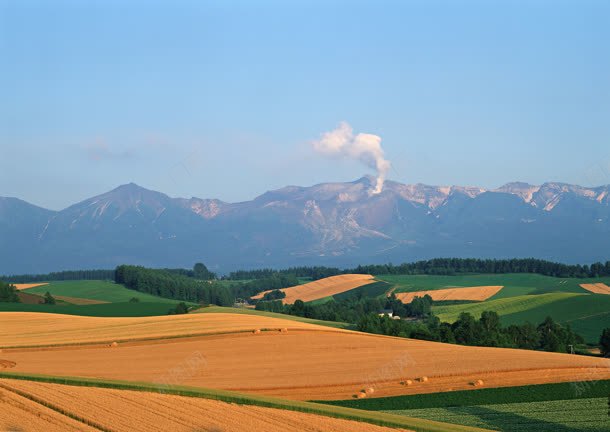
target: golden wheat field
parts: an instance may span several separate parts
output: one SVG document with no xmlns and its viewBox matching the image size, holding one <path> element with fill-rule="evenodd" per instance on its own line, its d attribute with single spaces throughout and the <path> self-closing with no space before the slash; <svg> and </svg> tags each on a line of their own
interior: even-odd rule
<svg viewBox="0 0 610 432">
<path fill-rule="evenodd" d="M 0 358 L 15 364 L 10 371 L 138 381 L 187 385 L 249 392 L 295 399 L 347 399 L 363 388 L 374 387 L 374 396 L 423 393 L 473 388 L 472 382 L 480 380 L 490 387 L 610 378 L 610 359 L 521 350 L 462 346 L 345 331 L 278 319 L 273 321 L 282 331 L 213 334 L 189 338 L 126 342 L 115 345 L 65 346 L 50 348 L 25 348 L 3 349 Z M 88 332 L 94 340 L 96 331 L 86 320 L 93 320 L 107 338 L 113 329 L 121 329 L 124 334 L 150 334 L 148 323 L 141 328 L 137 323 L 142 317 L 129 324 L 113 327 L 105 321 L 112 322 L 115 318 L 93 318 L 77 317 L 86 330 L 61 331 L 59 340 L 64 340 L 72 333 L 81 338 Z M 214 324 L 209 326 L 218 332 L 244 328 L 243 318 L 266 318 L 232 314 L 202 314 L 196 322 L 204 329 L 209 318 Z M 170 316 L 160 321 L 164 327 L 162 333 L 177 334 L 178 330 L 170 331 L 173 319 L 178 328 L 184 328 L 184 319 L 190 316 Z M 41 339 L 32 336 L 32 326 L 22 338 L 38 343 Z M 407 379 L 415 383 L 410 386 L 401 385 Z M 53 340 L 52 331 L 47 331 L 47 336 Z M 426 382 L 419 382 L 420 377 L 428 377 Z"/>
<path fill-rule="evenodd" d="M 342 331 L 342 330 L 295 321 L 255 315 L 218 313 L 210 314 L 194 314 L 120 318 L 114 317 L 90 317 L 29 312 L 3 312 L 0 328 L 0 348 L 66 344 L 103 343 L 115 341 L 178 337 L 186 335 L 198 335 L 233 332 L 249 331 L 257 329 L 279 329 L 283 328 L 294 329 L 299 328 L 326 331 Z"/>
<path fill-rule="evenodd" d="M 48 285 L 48 283 L 23 283 L 21 284 L 13 284 L 11 285 L 15 286 L 17 290 L 23 290 L 40 286 Z"/>
<path fill-rule="evenodd" d="M 39 431 L 51 432 L 68 431 L 95 431 L 104 430 L 138 432 L 148 432 L 154 430 L 174 431 L 178 432 L 211 431 L 295 432 L 299 431 L 322 432 L 388 432 L 397 430 L 349 420 L 336 419 L 319 415 L 255 406 L 241 405 L 211 400 L 156 393 L 74 386 L 5 379 L 0 379 L 0 399 L 3 403 L 0 412 L 0 430 Z M 26 395 L 79 418 L 80 422 L 28 399 Z"/>
<path fill-rule="evenodd" d="M 610 295 L 610 287 L 608 286 L 604 283 L 595 283 L 591 284 L 580 284 L 581 287 L 593 293 L 598 294 L 603 294 Z"/>
<path fill-rule="evenodd" d="M 429 290 L 404 293 L 395 293 L 396 297 L 405 304 L 410 302 L 416 297 L 422 297 L 428 294 L 434 301 L 455 300 L 461 300 L 484 301 L 496 294 L 504 287 L 502 286 L 478 286 L 474 287 L 452 288 L 436 290 Z"/>
<path fill-rule="evenodd" d="M 287 295 L 282 301 L 286 304 L 291 304 L 300 299 L 305 302 L 316 300 L 351 290 L 370 283 L 374 282 L 374 277 L 370 275 L 356 274 L 345 274 L 343 275 L 333 276 L 304 284 L 279 290 L 283 292 Z M 258 294 L 251 298 L 256 299 L 261 299 L 264 295 L 273 290 L 269 290 Z"/>
</svg>

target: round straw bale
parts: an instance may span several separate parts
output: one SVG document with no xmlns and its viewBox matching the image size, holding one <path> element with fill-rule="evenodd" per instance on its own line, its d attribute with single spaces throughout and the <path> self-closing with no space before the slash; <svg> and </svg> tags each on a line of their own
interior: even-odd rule
<svg viewBox="0 0 610 432">
<path fill-rule="evenodd" d="M 259 329 L 255 329 L 254 331 L 253 329 L 253 334 L 260 334 L 261 332 L 261 330 Z"/>
<path fill-rule="evenodd" d="M 423 376 L 418 380 L 423 383 L 428 382 L 428 378 L 427 376 Z"/>
<path fill-rule="evenodd" d="M 368 395 L 369 394 L 373 394 L 375 391 L 373 387 L 369 387 L 365 389 L 365 393 Z"/>
<path fill-rule="evenodd" d="M 366 397 L 366 393 L 364 392 L 360 392 L 357 394 L 357 398 L 359 399 L 364 398 Z"/>
</svg>

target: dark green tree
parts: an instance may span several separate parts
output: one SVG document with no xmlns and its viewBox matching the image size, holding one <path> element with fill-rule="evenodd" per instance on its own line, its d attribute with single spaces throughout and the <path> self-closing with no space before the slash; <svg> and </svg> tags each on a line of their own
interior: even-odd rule
<svg viewBox="0 0 610 432">
<path fill-rule="evenodd" d="M 18 296 L 17 291 L 14 285 L 10 284 L 0 281 L 0 302 L 4 302 L 19 303 L 20 301 Z"/>
<path fill-rule="evenodd" d="M 605 357 L 610 357 L 610 328 L 605 328 L 602 333 L 600 339 L 600 348 L 601 354 Z"/>
<path fill-rule="evenodd" d="M 56 301 L 49 291 L 47 291 L 44 296 L 44 304 L 55 305 L 56 303 Z"/>
</svg>

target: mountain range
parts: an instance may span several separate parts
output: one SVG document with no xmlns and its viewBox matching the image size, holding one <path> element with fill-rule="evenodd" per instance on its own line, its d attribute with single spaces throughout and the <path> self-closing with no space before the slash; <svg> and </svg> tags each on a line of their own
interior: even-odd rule
<svg viewBox="0 0 610 432">
<path fill-rule="evenodd" d="M 548 183 L 538 186 L 517 182 L 492 190 L 477 187 L 412 185 L 386 181 L 381 193 L 371 194 L 374 178 L 364 177 L 353 182 L 320 184 L 309 187 L 289 186 L 262 194 L 249 202 L 229 203 L 217 199 L 173 198 L 131 183 L 73 205 L 61 211 L 48 210 L 15 198 L 0 198 L 0 274 L 37 273 L 67 269 L 108 268 L 125 263 L 157 267 L 190 267 L 194 262 L 203 261 L 212 269 L 223 272 L 239 268 L 276 267 L 311 264 L 353 266 L 361 263 L 400 262 L 437 257 L 472 257 L 489 258 L 534 257 L 569 263 L 588 263 L 610 259 L 610 185 L 591 188 L 559 183 Z"/>
</svg>

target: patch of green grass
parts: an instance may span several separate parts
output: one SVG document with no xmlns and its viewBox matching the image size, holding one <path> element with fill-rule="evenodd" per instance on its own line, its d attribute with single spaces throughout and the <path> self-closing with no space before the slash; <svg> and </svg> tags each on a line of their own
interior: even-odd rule
<svg viewBox="0 0 610 432">
<path fill-rule="evenodd" d="M 439 421 L 510 432 L 534 431 L 539 432 L 569 432 L 573 431 L 592 432 L 601 432 L 610 430 L 610 423 L 607 412 L 607 398 L 588 398 L 590 399 L 564 400 L 488 405 L 469 406 L 407 410 L 385 411 L 389 413 Z"/>
<path fill-rule="evenodd" d="M 191 313 L 224 313 L 243 314 L 256 315 L 276 318 L 307 323 L 326 326 L 328 327 L 346 329 L 350 329 L 351 325 L 347 323 L 320 320 L 305 318 L 296 316 L 264 311 L 258 311 L 253 309 L 243 308 L 236 308 L 216 306 L 211 306 L 198 309 Z"/>
<path fill-rule="evenodd" d="M 604 328 L 610 327 L 610 295 L 594 294 L 565 298 L 560 298 L 547 305 L 537 305 L 521 311 L 516 311 L 502 314 L 501 320 L 503 324 L 515 324 L 527 321 L 534 323 L 542 322 L 547 316 L 551 316 L 554 320 L 564 325 L 569 324 L 576 333 L 584 337 L 588 343 L 597 344 Z"/>
<path fill-rule="evenodd" d="M 432 408 L 455 407 L 531 402 L 539 402 L 561 400 L 570 400 L 606 397 L 610 394 L 610 380 L 560 383 L 510 387 L 491 388 L 424 394 L 364 399 L 335 401 L 319 401 L 328 404 L 375 411 L 400 410 L 408 410 Z"/>
<path fill-rule="evenodd" d="M 579 285 L 583 283 L 598 282 L 609 282 L 610 278 L 589 279 L 561 278 L 525 273 L 510 273 L 506 274 L 470 274 L 447 276 L 423 275 L 380 275 L 375 278 L 383 280 L 395 285 L 397 292 L 411 292 L 423 290 L 433 290 L 457 287 L 488 286 L 505 286 L 491 299 L 496 299 L 533 294 L 538 294 L 554 292 L 587 293 Z"/>
<path fill-rule="evenodd" d="M 24 290 L 24 292 L 44 295 L 47 291 L 54 295 L 61 296 L 82 298 L 117 303 L 127 302 L 133 297 L 138 298 L 140 302 L 162 303 L 175 304 L 179 302 L 178 300 L 168 299 L 144 293 L 129 289 L 122 285 L 107 281 L 89 280 L 83 280 L 81 281 L 70 281 L 52 282 L 47 285 L 45 285 Z"/>
<path fill-rule="evenodd" d="M 586 294 L 566 293 L 548 293 L 550 294 L 528 295 L 490 300 L 475 303 L 444 306 L 433 306 L 433 311 L 443 322 L 454 322 L 458 317 L 460 313 L 465 312 L 471 313 L 475 318 L 479 318 L 483 311 L 495 311 L 501 316 L 522 312 L 541 307 L 547 308 L 552 304 L 560 300 L 570 300 L 581 296 L 586 297 L 590 296 Z"/>
<path fill-rule="evenodd" d="M 8 378 L 69 385 L 120 389 L 125 390 L 143 391 L 209 399 L 245 405 L 251 405 L 302 412 L 343 419 L 352 420 L 390 427 L 408 429 L 419 432 L 472 432 L 485 430 L 461 425 L 452 425 L 434 421 L 378 412 L 373 412 L 309 402 L 286 400 L 272 397 L 243 394 L 229 391 L 182 386 L 169 386 L 150 383 L 110 380 L 76 377 L 60 377 L 44 375 L 9 372 L 0 372 L 0 378 Z"/>
<path fill-rule="evenodd" d="M 149 303 L 145 302 L 131 303 L 112 303 L 85 305 L 71 305 L 59 304 L 55 305 L 35 304 L 11 303 L 0 303 L 0 312 L 31 312 L 52 313 L 84 316 L 107 317 L 129 317 L 150 316 L 167 315 L 169 310 L 172 309 L 172 304 L 164 303 Z"/>
</svg>

